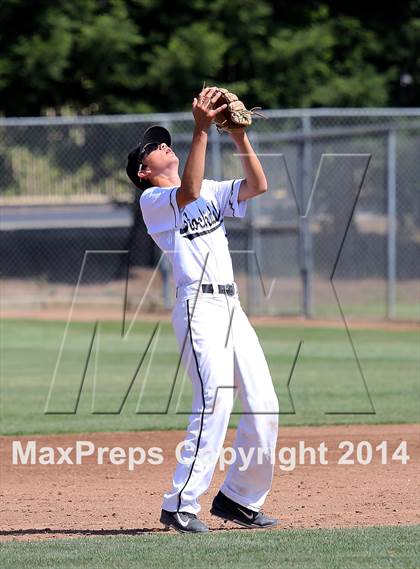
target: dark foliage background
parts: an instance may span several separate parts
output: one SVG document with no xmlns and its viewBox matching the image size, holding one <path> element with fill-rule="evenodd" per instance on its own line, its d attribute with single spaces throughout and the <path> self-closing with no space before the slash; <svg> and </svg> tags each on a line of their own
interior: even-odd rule
<svg viewBox="0 0 420 569">
<path fill-rule="evenodd" d="M 283 0 L 95 0 L 3 0 L 1 4 L 0 57 L 0 113 L 6 116 L 81 113 L 86 114 L 189 110 L 193 94 L 200 89 L 204 80 L 231 88 L 245 98 L 249 106 L 260 105 L 266 108 L 376 106 L 416 106 L 420 100 L 420 1 L 412 0 L 393 5 L 382 2 L 319 1 L 311 0 L 294 3 Z"/>
</svg>

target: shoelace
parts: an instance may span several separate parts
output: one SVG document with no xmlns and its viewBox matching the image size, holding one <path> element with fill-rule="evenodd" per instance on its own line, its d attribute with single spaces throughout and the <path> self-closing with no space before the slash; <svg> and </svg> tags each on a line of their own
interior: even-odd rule
<svg viewBox="0 0 420 569">
<path fill-rule="evenodd" d="M 197 516 L 195 514 L 188 512 L 179 512 L 179 514 L 180 514 L 187 517 L 191 519 L 197 519 Z"/>
</svg>

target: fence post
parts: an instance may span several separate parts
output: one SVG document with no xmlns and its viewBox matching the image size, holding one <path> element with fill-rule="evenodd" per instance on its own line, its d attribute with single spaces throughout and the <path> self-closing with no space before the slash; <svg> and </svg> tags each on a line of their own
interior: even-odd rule
<svg viewBox="0 0 420 569">
<path fill-rule="evenodd" d="M 387 219 L 388 223 L 387 242 L 387 317 L 391 319 L 395 318 L 396 298 L 396 231 L 396 192 L 397 188 L 396 161 L 396 133 L 395 129 L 388 130 L 387 145 Z"/>
<path fill-rule="evenodd" d="M 211 153 L 212 175 L 213 179 L 218 180 L 222 180 L 222 171 L 221 148 L 220 135 L 214 126 L 210 130 Z"/>
<path fill-rule="evenodd" d="M 311 117 L 308 115 L 302 115 L 302 122 L 303 140 L 300 146 L 299 166 L 300 172 L 298 178 L 298 195 L 300 211 L 300 230 L 299 234 L 300 246 L 300 266 L 302 282 L 302 301 L 303 313 L 305 317 L 312 317 L 312 238 L 310 228 L 309 215 L 305 216 L 306 207 L 311 189 L 312 167 L 312 142 L 310 137 L 311 131 Z"/>
<path fill-rule="evenodd" d="M 261 234 L 256 222 L 259 216 L 261 208 L 261 204 L 260 199 L 253 199 L 248 202 L 249 213 L 248 236 L 248 251 L 253 253 L 247 255 L 248 260 L 247 291 L 248 300 L 247 309 L 249 315 L 257 313 L 260 304 L 261 292 L 261 279 L 263 275 L 259 273 L 257 261 L 262 271 L 261 256 L 262 258 L 261 239 Z M 251 131 L 248 135 L 253 148 L 257 156 L 259 148 L 257 134 Z"/>
</svg>

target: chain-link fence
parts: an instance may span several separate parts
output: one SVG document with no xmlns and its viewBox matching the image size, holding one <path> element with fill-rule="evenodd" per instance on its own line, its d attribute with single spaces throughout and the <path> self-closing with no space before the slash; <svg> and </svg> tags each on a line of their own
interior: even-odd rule
<svg viewBox="0 0 420 569">
<path fill-rule="evenodd" d="M 250 202 L 245 220 L 227 220 L 228 235 L 242 300 L 250 313 L 338 316 L 341 310 L 351 316 L 412 319 L 418 317 L 419 263 L 420 109 L 323 109 L 311 110 L 265 111 L 265 120 L 257 117 L 249 135 L 266 172 L 270 192 Z M 70 301 L 79 282 L 77 302 L 115 304 L 127 301 L 134 308 L 147 289 L 149 297 L 142 307 L 154 309 L 170 305 L 174 295 L 169 285 L 167 265 L 163 263 L 154 271 L 160 256 L 142 224 L 137 195 L 125 176 L 126 153 L 139 141 L 144 130 L 152 124 L 161 124 L 170 130 L 182 170 L 189 150 L 193 126 L 191 113 L 130 116 L 1 119 L 0 123 L 2 299 L 3 308 L 37 305 L 47 307 Z M 207 153 L 206 178 L 222 179 L 243 177 L 240 162 L 230 138 L 212 129 Z M 130 267 L 127 291 L 125 285 L 127 263 Z M 147 288 L 152 277 L 156 285 Z"/>
</svg>

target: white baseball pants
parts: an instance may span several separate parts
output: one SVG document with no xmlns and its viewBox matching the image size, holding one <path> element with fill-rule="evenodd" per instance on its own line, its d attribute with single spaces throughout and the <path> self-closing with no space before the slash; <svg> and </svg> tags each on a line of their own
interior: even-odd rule
<svg viewBox="0 0 420 569">
<path fill-rule="evenodd" d="M 196 514 L 200 511 L 199 498 L 209 487 L 224 441 L 235 396 L 239 395 L 243 408 L 243 413 L 238 426 L 234 447 L 237 460 L 230 466 L 221 490 L 227 497 L 252 510 L 259 511 L 271 486 L 274 466 L 274 455 L 278 431 L 278 403 L 265 357 L 256 334 L 242 308 L 237 294 L 230 296 L 219 294 L 200 293 L 196 295 L 187 288 L 178 290 L 178 297 L 173 310 L 172 321 L 178 343 L 182 352 L 182 361 L 191 379 L 193 388 L 193 403 L 186 436 L 179 461 L 174 474 L 172 488 L 164 496 L 162 508 L 169 511 L 183 511 Z M 243 456 L 250 458 L 246 469 Z"/>
</svg>

